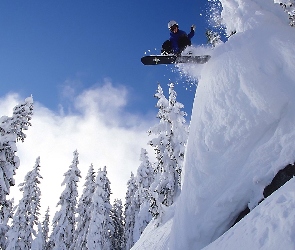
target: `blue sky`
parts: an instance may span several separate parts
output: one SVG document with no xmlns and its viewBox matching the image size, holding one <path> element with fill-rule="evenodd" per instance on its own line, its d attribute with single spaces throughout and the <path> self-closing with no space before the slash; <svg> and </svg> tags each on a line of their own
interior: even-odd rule
<svg viewBox="0 0 295 250">
<path fill-rule="evenodd" d="M 80 169 L 84 178 L 91 162 L 96 169 L 106 165 L 109 177 L 112 183 L 113 198 L 124 198 L 127 182 L 132 170 L 135 174 L 140 162 L 139 158 L 142 147 L 146 149 L 152 154 L 152 148 L 146 144 L 151 139 L 145 132 L 156 123 L 156 100 L 154 96 L 159 81 L 167 97 L 169 82 L 179 83 L 175 86 L 178 96 L 178 101 L 184 104 L 189 118 L 196 89 L 181 76 L 174 66 L 144 66 L 139 59 L 149 50 L 153 53 L 160 53 L 162 43 L 169 38 L 168 21 L 174 18 L 179 24 L 180 28 L 188 32 L 192 23 L 197 26 L 196 33 L 191 42 L 195 45 L 206 44 L 205 30 L 208 25 L 206 21 L 207 0 L 171 1 L 106 0 L 70 1 L 0 1 L 0 115 L 8 115 L 14 106 L 32 94 L 34 99 L 34 115 L 32 121 L 33 126 L 28 130 L 25 142 L 18 144 L 18 155 L 21 161 L 21 165 L 16 174 L 16 185 L 12 190 L 12 197 L 19 200 L 20 194 L 17 185 L 23 181 L 26 173 L 34 166 L 36 157 L 41 156 L 41 173 L 44 178 L 41 184 L 42 193 L 46 198 L 42 200 L 42 210 L 46 209 L 49 204 L 54 212 L 58 197 L 62 190 L 63 175 L 72 161 L 72 154 L 76 149 L 79 153 Z M 15 92 L 19 95 L 7 95 Z"/>
<path fill-rule="evenodd" d="M 157 82 L 161 83 L 167 95 L 168 89 L 167 85 L 170 81 L 180 83 L 176 87 L 180 102 L 184 103 L 189 114 L 190 112 L 195 89 L 185 90 L 188 84 L 178 73 L 172 73 L 174 66 L 161 66 L 151 67 L 142 65 L 140 59 L 146 51 L 160 52 L 162 42 L 169 37 L 167 22 L 172 19 L 177 20 L 181 29 L 188 32 L 192 23 L 197 26 L 196 34 L 192 41 L 196 45 L 206 43 L 204 32 L 207 25 L 205 18 L 207 0 L 171 1 L 134 1 L 101 0 L 97 1 L 53 1 L 1 1 L 0 6 L 0 30 L 1 34 L 0 43 L 0 93 L 16 92 L 25 97 L 33 94 L 35 100 L 53 110 L 57 110 L 59 105 L 67 105 L 65 98 L 61 93 L 65 82 L 71 84 L 76 94 L 95 85 L 103 84 L 105 78 L 109 78 L 113 85 L 123 85 L 129 90 L 129 98 L 127 108 L 130 112 L 144 113 L 154 108 L 156 100 L 152 97 L 157 87 Z"/>
</svg>

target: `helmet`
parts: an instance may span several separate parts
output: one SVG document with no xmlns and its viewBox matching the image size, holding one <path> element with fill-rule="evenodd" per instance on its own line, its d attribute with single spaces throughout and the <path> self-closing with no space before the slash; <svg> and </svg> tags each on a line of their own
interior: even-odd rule
<svg viewBox="0 0 295 250">
<path fill-rule="evenodd" d="M 176 25 L 177 27 L 178 25 L 178 23 L 176 21 L 172 20 L 170 22 L 169 20 L 168 27 L 169 31 L 170 30 L 172 26 Z"/>
</svg>

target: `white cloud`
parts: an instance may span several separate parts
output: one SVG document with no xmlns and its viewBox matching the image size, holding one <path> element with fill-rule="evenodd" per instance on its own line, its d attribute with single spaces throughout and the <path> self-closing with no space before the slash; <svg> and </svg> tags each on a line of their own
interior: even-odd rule
<svg viewBox="0 0 295 250">
<path fill-rule="evenodd" d="M 80 183 L 80 195 L 82 190 L 82 186 L 89 166 L 93 163 L 95 170 L 107 165 L 108 176 L 111 182 L 111 187 L 113 194 L 111 198 L 120 198 L 124 200 L 126 189 L 126 184 L 131 171 L 135 172 L 140 163 L 139 159 L 141 147 L 147 148 L 148 136 L 146 132 L 150 126 L 154 125 L 155 120 L 145 117 L 140 117 L 127 113 L 124 108 L 127 102 L 128 93 L 124 87 L 114 87 L 109 81 L 102 86 L 84 91 L 73 99 L 74 112 L 69 114 L 57 113 L 34 101 L 34 113 L 32 121 L 32 125 L 26 133 L 27 137 L 24 143 L 19 142 L 17 154 L 20 158 L 21 163 L 15 177 L 17 186 L 11 188 L 11 195 L 18 201 L 21 195 L 17 185 L 22 182 L 26 173 L 33 168 L 36 158 L 40 155 L 41 174 L 43 178 L 41 185 L 42 198 L 41 202 L 42 208 L 42 213 L 50 206 L 52 216 L 63 188 L 61 184 L 63 180 L 63 175 L 71 164 L 73 157 L 73 151 L 77 149 L 79 153 L 79 168 L 83 174 Z M 11 115 L 13 107 L 24 100 L 14 93 L 0 99 L 0 116 Z"/>
</svg>

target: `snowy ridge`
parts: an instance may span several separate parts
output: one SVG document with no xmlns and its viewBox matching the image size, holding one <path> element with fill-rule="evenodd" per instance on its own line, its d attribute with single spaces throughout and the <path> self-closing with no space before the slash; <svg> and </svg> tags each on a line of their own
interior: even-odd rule
<svg viewBox="0 0 295 250">
<path fill-rule="evenodd" d="M 271 0 L 261 2 L 257 0 L 221 0 L 223 8 L 222 16 L 229 33 L 236 31 L 235 35 L 231 36 L 227 42 L 216 47 L 212 52 L 210 61 L 200 68 L 194 65 L 181 66 L 185 74 L 200 78 L 195 98 L 183 174 L 182 192 L 175 206 L 175 212 L 171 229 L 169 229 L 170 221 L 162 224 L 155 231 L 164 233 L 161 227 L 171 231 L 168 246 L 161 241 L 161 237 L 157 237 L 160 241 L 157 245 L 164 247 L 156 249 L 202 249 L 218 238 L 229 229 L 239 213 L 247 206 L 252 210 L 263 197 L 263 191 L 280 169 L 295 161 L 295 133 L 294 129 L 295 119 L 295 84 L 294 77 L 295 59 L 295 31 L 288 24 L 288 18 L 280 7 Z M 276 245 L 262 244 L 261 240 L 269 238 L 263 230 L 258 231 L 257 240 L 253 245 L 244 245 L 245 249 L 278 249 Z M 209 249 L 238 249 L 234 243 L 226 243 L 220 238 L 217 245 L 212 244 Z M 267 199 L 259 209 L 270 216 L 274 215 L 271 207 L 264 204 L 276 202 Z M 140 249 L 141 244 L 154 234 L 149 225 L 149 233 L 145 232 L 135 246 Z M 228 235 L 239 226 L 240 222 L 222 239 L 240 242 L 238 231 L 233 238 Z M 284 219 L 278 221 L 277 230 L 268 225 L 270 235 L 275 234 L 284 223 Z M 294 249 L 294 242 L 286 241 L 285 249 Z M 247 225 L 255 225 L 255 213 L 250 213 L 253 220 Z M 262 217 L 257 223 L 267 223 Z M 290 191 L 290 196 L 294 195 L 294 191 Z M 280 208 L 277 201 L 276 208 Z M 155 249 L 151 247 L 141 249 Z"/>
</svg>

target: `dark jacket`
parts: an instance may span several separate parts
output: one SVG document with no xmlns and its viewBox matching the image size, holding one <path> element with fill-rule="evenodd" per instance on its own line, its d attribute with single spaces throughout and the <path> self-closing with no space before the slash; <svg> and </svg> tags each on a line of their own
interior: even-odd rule
<svg viewBox="0 0 295 250">
<path fill-rule="evenodd" d="M 175 33 L 171 32 L 170 35 L 170 39 L 172 46 L 173 51 L 174 53 L 178 53 L 180 52 L 179 43 L 178 43 L 180 38 L 185 37 L 187 37 L 189 40 L 189 42 L 194 35 L 194 30 L 190 30 L 192 31 L 187 35 L 188 34 L 184 31 L 177 29 L 179 30 Z"/>
</svg>

